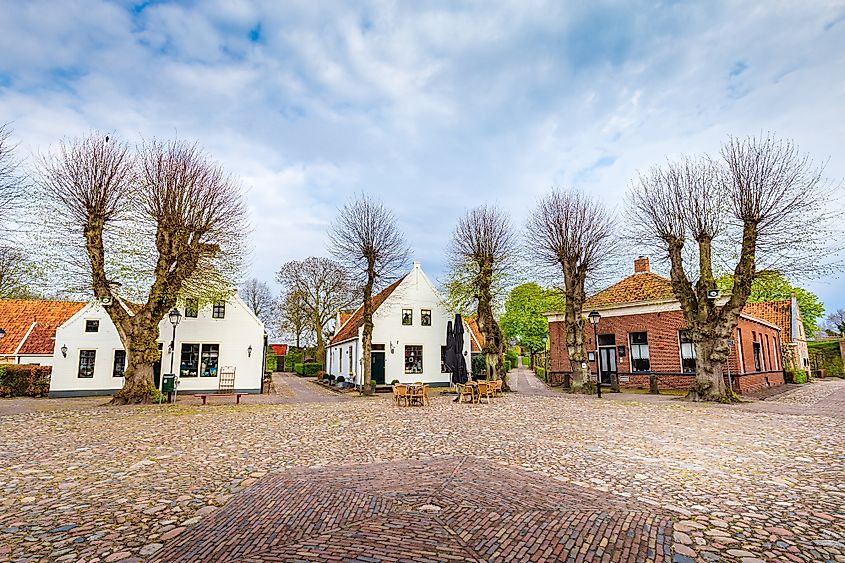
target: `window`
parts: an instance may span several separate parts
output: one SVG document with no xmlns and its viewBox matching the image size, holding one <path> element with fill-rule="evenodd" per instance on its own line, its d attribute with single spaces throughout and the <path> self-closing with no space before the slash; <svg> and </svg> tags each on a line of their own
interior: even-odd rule
<svg viewBox="0 0 845 563">
<path fill-rule="evenodd" d="M 422 353 L 423 347 L 420 345 L 405 345 L 405 374 L 421 374 L 423 371 L 423 360 Z"/>
<path fill-rule="evenodd" d="M 113 377 L 124 377 L 124 374 L 126 362 L 126 352 L 123 350 L 114 350 L 113 367 Z"/>
<path fill-rule="evenodd" d="M 216 377 L 218 374 L 219 344 L 202 344 L 200 377 Z"/>
<path fill-rule="evenodd" d="M 96 350 L 80 350 L 79 356 L 78 377 L 81 378 L 93 378 L 94 372 L 96 354 Z"/>
<path fill-rule="evenodd" d="M 753 342 L 753 352 L 755 371 L 762 371 L 761 366 L 762 368 L 761 361 L 762 356 L 761 351 L 761 344 L 758 342 Z"/>
<path fill-rule="evenodd" d="M 216 319 L 223 319 L 225 316 L 225 301 L 218 301 L 213 304 L 213 310 L 212 317 Z"/>
<path fill-rule="evenodd" d="M 694 346 L 687 330 L 681 330 L 679 333 L 680 346 L 681 362 L 681 369 L 683 373 L 695 373 L 696 369 L 695 352 Z"/>
<path fill-rule="evenodd" d="M 646 372 L 650 371 L 650 362 L 648 342 L 646 332 L 638 332 L 636 333 L 630 333 L 631 369 L 632 372 Z"/>
<path fill-rule="evenodd" d="M 99 328 L 99 320 L 86 320 L 85 325 L 85 333 L 94 333 L 98 332 Z"/>
<path fill-rule="evenodd" d="M 181 346 L 180 377 L 197 377 L 199 365 L 200 344 L 191 344 L 183 343 Z"/>
<path fill-rule="evenodd" d="M 199 309 L 198 299 L 187 299 L 185 307 L 185 318 L 198 318 L 198 307 Z"/>
<path fill-rule="evenodd" d="M 740 328 L 737 328 L 737 335 L 736 350 L 738 358 L 739 365 L 739 369 L 741 373 L 745 373 L 745 363 L 743 351 L 742 340 L 742 333 Z"/>
<path fill-rule="evenodd" d="M 600 334 L 598 337 L 598 342 L 599 346 L 615 346 L 615 334 Z"/>
<path fill-rule="evenodd" d="M 431 326 L 431 309 L 421 309 L 421 326 Z"/>
<path fill-rule="evenodd" d="M 343 374 L 343 353 L 342 349 L 338 349 L 339 366 L 338 370 L 338 374 Z"/>
<path fill-rule="evenodd" d="M 441 373 L 450 373 L 450 372 L 446 365 L 446 358 L 448 347 L 446 346 L 441 346 Z"/>
<path fill-rule="evenodd" d="M 353 375 L 353 347 L 350 345 L 348 348 L 348 357 L 349 369 L 348 373 L 350 376 Z"/>
<path fill-rule="evenodd" d="M 413 323 L 413 309 L 402 309 L 402 325 L 407 326 L 411 326 Z"/>
</svg>

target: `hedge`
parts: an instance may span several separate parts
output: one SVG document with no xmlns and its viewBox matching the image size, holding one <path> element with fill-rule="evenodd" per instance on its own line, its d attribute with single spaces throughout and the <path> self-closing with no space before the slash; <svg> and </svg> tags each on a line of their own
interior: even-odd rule
<svg viewBox="0 0 845 563">
<path fill-rule="evenodd" d="M 275 372 L 277 368 L 277 357 L 274 352 L 271 346 L 267 347 L 266 355 L 265 372 Z"/>
<path fill-rule="evenodd" d="M 308 377 L 312 376 L 316 376 L 320 371 L 323 371 L 323 364 L 317 363 L 295 363 L 294 366 L 294 372 L 299 375 Z"/>
<path fill-rule="evenodd" d="M 536 367 L 534 370 L 537 377 L 545 381 L 546 379 L 545 369 L 541 367 Z"/>
<path fill-rule="evenodd" d="M 289 351 L 285 356 L 284 365 L 284 372 L 295 372 L 295 365 L 302 362 L 302 353 Z"/>
<path fill-rule="evenodd" d="M 807 383 L 808 379 L 808 373 L 804 370 L 798 369 L 790 370 L 785 370 L 785 378 L 787 383 L 794 383 L 798 384 Z"/>
<path fill-rule="evenodd" d="M 839 341 L 816 341 L 814 342 L 808 342 L 809 353 L 811 358 L 810 365 L 815 369 L 824 369 L 827 376 L 837 376 L 841 377 L 843 373 L 843 363 L 839 348 Z"/>
<path fill-rule="evenodd" d="M 471 362 L 471 371 L 474 379 L 478 379 L 482 378 L 485 374 L 486 368 L 486 361 L 483 354 L 473 354 Z"/>
<path fill-rule="evenodd" d="M 510 371 L 511 367 L 511 361 L 507 359 L 504 362 L 504 369 L 506 373 Z"/>
<path fill-rule="evenodd" d="M 0 364 L 0 396 L 5 397 L 23 396 L 36 397 L 44 397 L 48 395 L 50 382 L 51 367 L 21 364 Z"/>
</svg>

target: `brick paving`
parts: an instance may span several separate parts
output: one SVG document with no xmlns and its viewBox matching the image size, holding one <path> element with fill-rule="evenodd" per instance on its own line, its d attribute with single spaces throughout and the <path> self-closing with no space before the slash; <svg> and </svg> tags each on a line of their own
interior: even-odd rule
<svg viewBox="0 0 845 563">
<path fill-rule="evenodd" d="M 376 561 L 522 561 L 575 560 L 580 556 L 596 560 L 671 561 L 672 518 L 653 509 L 603 493 L 597 493 L 516 469 L 502 468 L 484 459 L 463 456 L 279 473 L 267 476 L 158 554 L 153 561 L 323 561 L 327 560 Z"/>
<path fill-rule="evenodd" d="M 497 549 L 517 561 L 582 541 L 581 561 L 642 561 L 607 538 L 605 530 L 627 525 L 639 537 L 665 546 L 670 529 L 663 519 L 670 515 L 672 561 L 743 561 L 845 562 L 845 451 L 839 390 L 835 381 L 802 387 L 807 404 L 761 401 L 734 406 L 690 404 L 671 397 L 652 402 L 634 395 L 602 401 L 586 396 L 509 394 L 486 405 L 457 404 L 435 395 L 429 408 L 395 408 L 387 396 L 302 403 L 292 397 L 289 403 L 198 406 L 191 404 L 111 408 L 57 400 L 38 410 L 10 409 L 0 419 L 0 561 L 140 561 L 203 545 L 203 531 L 235 517 L 218 539 L 222 549 L 234 533 L 265 541 L 244 540 L 245 560 L 338 560 L 359 555 L 389 562 L 384 545 L 414 529 L 418 538 L 405 544 L 424 560 L 496 559 Z M 275 491 L 292 511 L 285 516 L 266 503 L 248 520 L 237 520 L 250 498 L 260 500 L 262 491 Z M 468 476 L 474 467 L 491 486 L 444 486 L 446 466 L 460 463 Z M 333 523 L 345 510 L 372 515 L 345 527 Z M 800 417 L 776 409 L 811 409 Z M 297 506 L 323 506 L 304 515 Z M 372 553 L 352 552 L 365 543 Z M 572 528 L 594 534 L 569 535 Z"/>
<path fill-rule="evenodd" d="M 518 393 L 526 395 L 543 396 L 557 396 L 559 393 L 550 389 L 545 383 L 538 378 L 532 370 L 521 367 L 512 370 L 508 373 L 507 380 L 508 384 L 512 390 Z"/>
</svg>

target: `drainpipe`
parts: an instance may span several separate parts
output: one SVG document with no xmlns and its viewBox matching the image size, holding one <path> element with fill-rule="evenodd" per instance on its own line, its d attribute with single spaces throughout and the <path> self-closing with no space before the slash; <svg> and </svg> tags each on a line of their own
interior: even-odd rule
<svg viewBox="0 0 845 563">
<path fill-rule="evenodd" d="M 267 333 L 264 333 L 263 340 L 263 345 L 262 360 L 260 370 L 260 380 L 259 394 L 263 394 L 263 382 L 266 369 L 266 359 L 268 344 L 268 337 Z"/>
</svg>

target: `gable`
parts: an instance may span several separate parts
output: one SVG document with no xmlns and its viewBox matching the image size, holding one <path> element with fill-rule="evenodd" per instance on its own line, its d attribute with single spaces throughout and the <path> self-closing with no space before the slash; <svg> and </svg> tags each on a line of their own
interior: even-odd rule
<svg viewBox="0 0 845 563">
<path fill-rule="evenodd" d="M 364 321 L 363 312 L 363 306 L 360 306 L 352 315 L 331 340 L 329 345 L 333 345 L 350 339 L 357 338 L 359 329 L 363 326 Z M 408 276 L 403 276 L 373 297 L 373 314 L 387 300 L 405 279 Z"/>
</svg>

